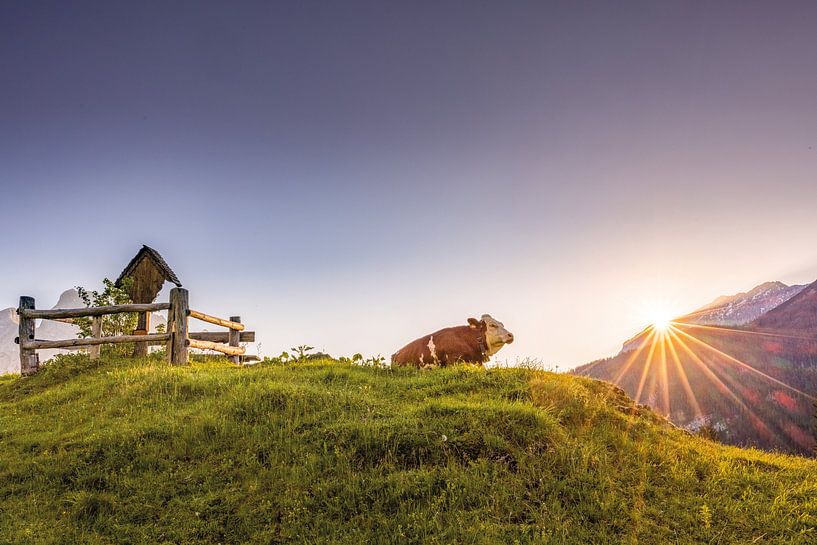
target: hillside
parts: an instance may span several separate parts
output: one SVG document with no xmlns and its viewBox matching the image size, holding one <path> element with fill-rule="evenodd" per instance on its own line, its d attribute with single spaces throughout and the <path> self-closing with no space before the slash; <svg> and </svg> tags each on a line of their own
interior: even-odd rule
<svg viewBox="0 0 817 545">
<path fill-rule="evenodd" d="M 643 348 L 575 368 L 574 374 L 605 380 L 614 383 L 639 402 L 649 405 L 678 425 L 692 430 L 711 425 L 719 440 L 736 446 L 749 446 L 800 454 L 812 454 L 814 447 L 814 396 L 817 392 L 817 339 L 676 323 L 668 336 L 650 338 L 650 332 L 644 334 Z"/>
<path fill-rule="evenodd" d="M 684 433 L 604 383 L 574 376 L 524 370 L 487 370 L 462 367 L 429 372 L 354 367 L 330 361 L 285 366 L 266 364 L 240 369 L 221 363 L 200 363 L 176 369 L 157 361 L 114 361 L 92 366 L 83 356 L 62 357 L 33 378 L 2 377 L 0 386 L 0 542 L 17 544 L 50 543 L 559 543 L 814 543 L 817 521 L 817 463 L 806 459 L 726 447 Z"/>
<path fill-rule="evenodd" d="M 816 281 L 779 306 L 761 316 L 750 325 L 754 328 L 760 330 L 782 331 L 786 333 L 795 333 L 808 335 L 817 338 L 817 283 Z"/>
</svg>

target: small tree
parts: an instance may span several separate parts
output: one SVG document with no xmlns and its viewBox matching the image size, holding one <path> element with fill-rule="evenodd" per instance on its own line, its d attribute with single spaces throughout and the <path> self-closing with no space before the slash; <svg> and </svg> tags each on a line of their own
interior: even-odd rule
<svg viewBox="0 0 817 545">
<path fill-rule="evenodd" d="M 314 349 L 314 347 L 306 345 L 301 345 L 296 347 L 292 347 L 291 349 L 294 353 L 294 357 L 295 361 L 301 362 L 305 361 L 308 357 L 308 353 Z"/>
<path fill-rule="evenodd" d="M 131 304 L 131 300 L 128 291 L 132 283 L 132 278 L 127 277 L 119 288 L 108 278 L 103 279 L 103 285 L 104 289 L 100 292 L 95 290 L 89 291 L 80 286 L 75 287 L 79 295 L 87 307 L 95 307 L 112 305 Z M 137 313 L 122 313 L 102 316 L 102 336 L 114 336 L 131 334 L 137 324 Z M 74 322 L 80 329 L 78 336 L 83 339 L 92 336 L 92 317 L 75 318 Z M 106 352 L 116 355 L 128 355 L 132 349 L 129 343 L 103 347 Z"/>
</svg>

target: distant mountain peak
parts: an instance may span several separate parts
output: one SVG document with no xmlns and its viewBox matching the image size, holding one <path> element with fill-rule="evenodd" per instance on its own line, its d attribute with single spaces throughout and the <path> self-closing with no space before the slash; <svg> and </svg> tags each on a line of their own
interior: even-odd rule
<svg viewBox="0 0 817 545">
<path fill-rule="evenodd" d="M 15 308 L 8 308 L 0 310 L 0 326 L 5 325 L 12 324 L 17 325 L 19 322 L 16 310 Z"/>
<path fill-rule="evenodd" d="M 806 285 L 794 285 L 790 286 L 780 281 L 768 281 L 755 286 L 751 290 L 731 295 L 721 295 L 708 304 L 684 316 L 677 318 L 673 321 L 701 325 L 728 327 L 744 326 L 753 322 L 765 314 L 793 298 L 806 288 Z M 649 328 L 643 330 L 623 343 L 621 353 L 635 351 L 648 338 Z"/>
<path fill-rule="evenodd" d="M 802 291 L 806 285 L 797 285 L 791 286 L 779 281 L 769 281 L 758 285 L 748 291 L 732 295 L 718 297 L 714 301 L 687 315 L 679 318 L 677 321 L 702 325 L 723 326 L 741 326 L 754 321 L 764 314 L 784 303 Z"/>
<path fill-rule="evenodd" d="M 19 346 L 13 342 L 17 335 L 19 320 L 15 308 L 0 309 L 0 374 L 19 372 Z M 79 330 L 77 326 L 66 323 L 48 320 L 38 320 L 36 327 L 37 338 L 50 339 L 61 339 L 74 338 Z M 57 303 L 52 308 L 76 308 L 85 306 L 75 289 L 69 289 L 62 292 Z M 66 352 L 60 349 L 37 350 L 42 364 L 58 353 Z M 39 308 L 48 308 L 46 305 Z"/>
<path fill-rule="evenodd" d="M 52 308 L 56 309 L 77 308 L 85 307 L 86 305 L 79 296 L 78 291 L 72 288 L 62 292 L 57 303 Z"/>
<path fill-rule="evenodd" d="M 811 284 L 803 287 L 792 297 L 752 321 L 751 326 L 756 329 L 774 330 L 817 336 L 817 281 Z"/>
</svg>

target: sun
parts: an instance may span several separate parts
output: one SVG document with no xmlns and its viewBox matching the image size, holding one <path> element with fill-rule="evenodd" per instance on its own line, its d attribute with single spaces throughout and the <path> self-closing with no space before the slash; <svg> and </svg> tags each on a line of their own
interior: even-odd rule
<svg viewBox="0 0 817 545">
<path fill-rule="evenodd" d="M 634 317 L 637 321 L 637 325 L 642 329 L 646 326 L 648 330 L 656 335 L 663 336 L 669 335 L 673 328 L 675 318 L 683 314 L 680 309 L 683 308 L 675 298 L 654 294 L 647 297 L 639 297 L 635 302 L 635 312 Z"/>
<path fill-rule="evenodd" d="M 653 308 L 649 315 L 649 322 L 652 329 L 659 334 L 666 334 L 671 328 L 673 318 L 673 314 L 669 310 L 662 308 Z"/>
<path fill-rule="evenodd" d="M 666 333 L 670 329 L 671 325 L 671 319 L 663 316 L 653 318 L 652 327 L 656 332 L 661 334 Z"/>
</svg>

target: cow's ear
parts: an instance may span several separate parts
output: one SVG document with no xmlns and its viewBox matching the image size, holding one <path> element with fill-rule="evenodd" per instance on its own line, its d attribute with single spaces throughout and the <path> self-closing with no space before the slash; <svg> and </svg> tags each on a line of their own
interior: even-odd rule
<svg viewBox="0 0 817 545">
<path fill-rule="evenodd" d="M 477 329 L 484 329 L 486 325 L 484 321 L 479 321 L 474 318 L 470 318 L 468 319 L 469 327 Z"/>
</svg>

